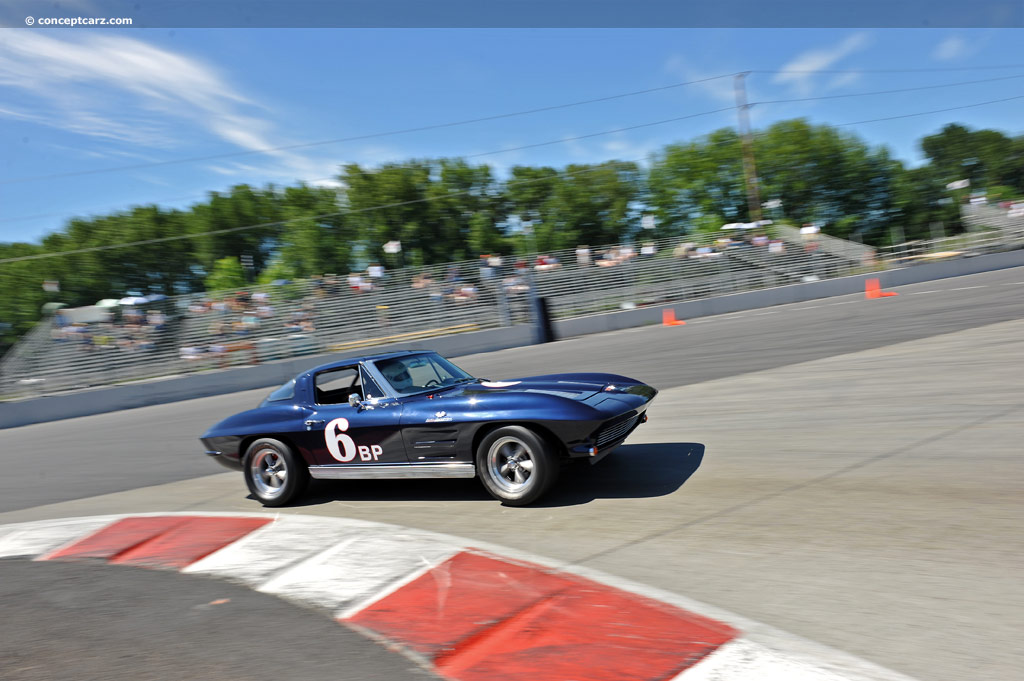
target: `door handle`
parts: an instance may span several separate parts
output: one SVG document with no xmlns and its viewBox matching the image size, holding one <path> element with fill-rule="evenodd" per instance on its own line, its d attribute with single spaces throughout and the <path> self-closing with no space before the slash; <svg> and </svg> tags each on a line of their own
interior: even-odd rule
<svg viewBox="0 0 1024 681">
<path fill-rule="evenodd" d="M 326 421 L 322 419 L 311 419 L 305 421 L 304 424 L 307 428 L 307 430 L 311 430 L 314 426 L 322 426 Z"/>
</svg>

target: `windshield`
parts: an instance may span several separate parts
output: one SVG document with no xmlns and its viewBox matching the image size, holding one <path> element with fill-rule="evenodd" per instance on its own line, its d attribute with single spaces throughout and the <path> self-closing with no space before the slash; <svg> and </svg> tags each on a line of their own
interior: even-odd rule
<svg viewBox="0 0 1024 681">
<path fill-rule="evenodd" d="M 265 401 L 279 401 L 291 399 L 294 397 L 294 392 L 295 380 L 291 379 L 283 385 L 275 390 L 267 397 Z"/>
<path fill-rule="evenodd" d="M 405 395 L 423 391 L 436 387 L 442 387 L 475 380 L 472 376 L 437 354 L 429 354 L 405 356 L 375 362 L 377 367 L 391 386 L 397 393 Z"/>
</svg>

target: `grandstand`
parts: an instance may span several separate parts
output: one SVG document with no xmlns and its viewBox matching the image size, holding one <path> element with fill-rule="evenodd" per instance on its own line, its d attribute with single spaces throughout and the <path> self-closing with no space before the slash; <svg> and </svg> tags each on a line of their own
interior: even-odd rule
<svg viewBox="0 0 1024 681">
<path fill-rule="evenodd" d="M 430 267 L 399 269 L 380 277 L 323 275 L 309 280 L 175 297 L 160 302 L 167 315 L 160 329 L 112 323 L 91 325 L 70 336 L 55 325 L 53 316 L 42 321 L 0 360 L 0 394 L 10 399 L 266 362 L 298 356 L 347 351 L 369 346 L 528 323 L 530 286 L 548 300 L 548 307 L 555 320 L 841 276 L 864 270 L 873 249 L 837 240 L 805 242 L 797 231 L 773 225 L 774 240 L 755 246 L 745 240 L 704 234 L 645 242 L 640 249 L 616 245 L 592 249 L 588 257 L 578 258 L 575 249 L 524 256 L 449 263 Z"/>
</svg>

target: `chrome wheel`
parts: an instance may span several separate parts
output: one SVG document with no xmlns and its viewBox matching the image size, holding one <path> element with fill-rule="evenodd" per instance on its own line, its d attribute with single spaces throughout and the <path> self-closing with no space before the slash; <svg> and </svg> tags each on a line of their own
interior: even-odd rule
<svg viewBox="0 0 1024 681">
<path fill-rule="evenodd" d="M 505 492 L 511 494 L 520 493 L 532 484 L 535 464 L 534 455 L 526 444 L 520 439 L 510 436 L 504 436 L 492 443 L 487 454 L 487 473 L 495 485 Z"/>
<path fill-rule="evenodd" d="M 287 462 L 280 452 L 268 447 L 263 447 L 250 456 L 250 477 L 258 495 L 264 499 L 275 499 L 283 494 L 288 478 L 288 471 Z"/>
</svg>

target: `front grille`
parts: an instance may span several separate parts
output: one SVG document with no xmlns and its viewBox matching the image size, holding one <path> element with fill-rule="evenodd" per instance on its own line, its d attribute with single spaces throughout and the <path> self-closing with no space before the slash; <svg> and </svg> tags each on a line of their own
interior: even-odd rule
<svg viewBox="0 0 1024 681">
<path fill-rule="evenodd" d="M 639 415 L 633 414 L 630 418 L 605 426 L 598 431 L 596 438 L 596 446 L 600 448 L 625 437 L 638 421 Z"/>
</svg>

